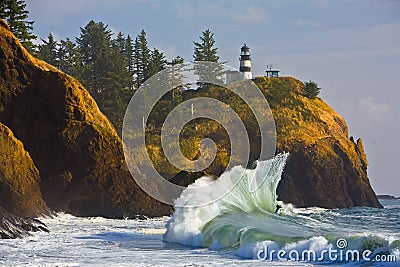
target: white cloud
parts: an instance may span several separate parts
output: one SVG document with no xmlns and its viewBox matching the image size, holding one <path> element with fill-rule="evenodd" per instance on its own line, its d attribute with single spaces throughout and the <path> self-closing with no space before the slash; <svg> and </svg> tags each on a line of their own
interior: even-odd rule
<svg viewBox="0 0 400 267">
<path fill-rule="evenodd" d="M 364 110 L 368 111 L 369 113 L 376 114 L 385 114 L 389 112 L 390 112 L 390 106 L 384 103 L 381 103 L 372 98 L 368 97 L 367 97 L 360 99 L 360 107 Z"/>
</svg>

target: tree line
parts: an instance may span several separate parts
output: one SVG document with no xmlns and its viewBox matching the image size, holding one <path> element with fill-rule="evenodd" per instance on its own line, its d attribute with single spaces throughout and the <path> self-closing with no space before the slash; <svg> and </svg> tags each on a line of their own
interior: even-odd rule
<svg viewBox="0 0 400 267">
<path fill-rule="evenodd" d="M 99 107 L 116 127 L 117 131 L 121 133 L 123 119 L 126 108 L 135 90 L 150 77 L 169 66 L 176 66 L 184 62 L 184 58 L 177 56 L 168 62 L 164 53 L 156 48 L 149 48 L 145 30 L 143 30 L 134 38 L 121 32 L 115 35 L 111 31 L 108 26 L 102 22 L 96 22 L 92 20 L 84 27 L 80 29 L 80 35 L 74 39 L 56 40 L 51 33 L 38 46 L 32 42 L 38 38 L 32 33 L 34 22 L 28 19 L 29 12 L 26 8 L 26 3 L 22 0 L 0 0 L 0 18 L 6 19 L 11 29 L 27 50 L 66 73 L 75 77 L 85 86 L 97 102 Z M 192 42 L 194 46 L 193 61 L 201 61 L 220 62 L 213 32 L 207 28 L 199 37 L 199 41 Z M 315 99 L 321 90 L 315 82 L 310 81 L 305 83 L 304 96 Z M 205 80 L 210 77 L 218 77 L 223 68 L 218 68 L 207 73 L 198 72 L 200 79 Z M 172 100 L 179 100 L 180 88 L 170 94 Z M 198 82 L 199 86 L 210 86 Z"/>
<path fill-rule="evenodd" d="M 107 25 L 102 22 L 96 22 L 92 20 L 85 26 L 80 29 L 80 35 L 73 39 L 56 40 L 50 32 L 46 39 L 41 39 L 42 43 L 36 46 L 33 42 L 37 37 L 32 33 L 34 22 L 28 20 L 29 11 L 26 10 L 26 3 L 22 0 L 0 0 L 0 18 L 6 19 L 13 32 L 29 52 L 34 54 L 41 59 L 53 65 L 62 71 L 75 77 L 85 86 L 94 98 L 103 112 L 111 121 L 120 133 L 126 108 L 135 90 L 149 78 L 160 71 L 164 70 L 168 66 L 175 66 L 184 62 L 183 57 L 177 56 L 168 62 L 164 53 L 156 48 L 149 48 L 145 30 L 143 30 L 134 38 L 121 32 L 113 34 Z M 193 57 L 194 61 L 206 61 L 219 62 L 218 50 L 215 46 L 214 34 L 208 29 L 203 31 L 199 42 L 194 42 L 194 52 Z M 179 90 L 175 90 L 171 95 L 174 99 L 179 99 Z"/>
<path fill-rule="evenodd" d="M 169 65 L 183 64 L 183 58 L 179 56 L 170 61 L 167 60 L 165 54 L 156 48 L 149 49 L 146 34 L 143 29 L 135 39 L 120 32 L 114 37 L 108 26 L 101 22 L 96 22 L 92 20 L 85 27 L 81 28 L 80 35 L 75 38 L 75 42 L 68 38 L 64 40 L 56 41 L 51 33 L 46 39 L 42 39 L 42 44 L 38 45 L 37 52 L 38 57 L 53 65 L 62 71 L 75 77 L 87 88 L 98 104 L 100 108 L 114 124 L 119 132 L 121 131 L 123 116 L 130 99 L 137 88 L 146 80 Z"/>
<path fill-rule="evenodd" d="M 139 88 L 145 81 L 168 66 L 173 67 L 184 62 L 183 57 L 177 56 L 168 62 L 164 53 L 156 48 L 149 48 L 145 30 L 143 30 L 133 39 L 130 35 L 126 35 L 120 32 L 114 37 L 108 26 L 101 22 L 96 22 L 92 20 L 84 27 L 80 29 L 80 35 L 75 38 L 75 42 L 68 38 L 57 42 L 51 32 L 46 39 L 42 39 L 43 43 L 37 46 L 36 55 L 40 58 L 56 67 L 62 71 L 75 77 L 87 88 L 98 104 L 100 108 L 112 122 L 119 132 L 121 132 L 124 113 L 135 90 Z M 219 61 L 218 50 L 215 46 L 214 34 L 208 29 L 203 31 L 199 42 L 194 42 L 194 61 Z M 179 97 L 180 90 L 174 90 L 171 95 L 174 99 Z"/>
</svg>

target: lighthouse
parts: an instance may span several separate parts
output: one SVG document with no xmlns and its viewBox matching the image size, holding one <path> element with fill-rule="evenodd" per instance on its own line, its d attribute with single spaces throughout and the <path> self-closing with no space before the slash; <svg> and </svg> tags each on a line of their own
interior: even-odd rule
<svg viewBox="0 0 400 267">
<path fill-rule="evenodd" d="M 239 69 L 242 74 L 243 72 L 244 78 L 245 79 L 252 79 L 251 62 L 250 53 L 250 49 L 245 43 L 244 46 L 241 47 L 241 51 L 239 60 L 240 62 L 240 67 Z"/>
</svg>

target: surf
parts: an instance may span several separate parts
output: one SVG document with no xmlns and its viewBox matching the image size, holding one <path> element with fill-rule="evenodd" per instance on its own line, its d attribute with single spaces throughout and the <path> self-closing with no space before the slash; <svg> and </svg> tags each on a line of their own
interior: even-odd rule
<svg viewBox="0 0 400 267">
<path fill-rule="evenodd" d="M 337 216 L 342 219 L 329 219 L 333 211 L 321 209 L 296 209 L 292 205 L 283 203 L 277 200 L 276 190 L 281 179 L 288 155 L 280 154 L 269 160 L 255 162 L 255 169 L 247 169 L 237 166 L 224 173 L 216 180 L 206 176 L 199 179 L 189 186 L 176 201 L 174 214 L 166 224 L 166 231 L 163 237 L 163 241 L 177 243 L 189 246 L 202 247 L 213 249 L 226 249 L 243 258 L 260 258 L 260 251 L 275 250 L 295 251 L 300 255 L 304 252 L 311 250 L 319 255 L 326 250 L 338 250 L 338 242 L 344 240 L 347 245 L 341 249 L 351 249 L 359 251 L 370 250 L 373 257 L 379 254 L 388 255 L 395 255 L 398 264 L 400 253 L 400 238 L 398 234 L 391 235 L 374 232 L 357 232 L 354 223 L 344 219 L 344 215 Z M 227 194 L 205 206 L 195 204 L 204 203 L 205 199 L 209 200 L 219 191 L 227 188 L 232 188 Z M 199 189 L 213 182 L 213 192 L 199 191 L 201 194 L 194 194 L 195 189 Z M 320 259 L 324 262 L 331 261 L 337 262 L 344 259 L 333 260 L 322 254 Z M 277 255 L 268 260 L 278 260 Z M 317 261 L 318 256 L 311 260 Z"/>
</svg>

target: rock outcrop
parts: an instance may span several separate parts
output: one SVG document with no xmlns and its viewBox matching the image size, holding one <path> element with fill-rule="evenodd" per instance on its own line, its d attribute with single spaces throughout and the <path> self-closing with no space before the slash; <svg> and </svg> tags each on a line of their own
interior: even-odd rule
<svg viewBox="0 0 400 267">
<path fill-rule="evenodd" d="M 316 206 L 326 208 L 342 208 L 358 206 L 382 207 L 377 198 L 370 184 L 367 172 L 368 163 L 361 139 L 354 142 L 353 137 L 349 137 L 349 132 L 345 120 L 320 98 L 309 99 L 303 96 L 303 83 L 291 77 L 286 77 L 275 79 L 260 77 L 255 80 L 268 99 L 276 122 L 277 140 L 277 152 L 286 151 L 290 153 L 282 179 L 278 187 L 278 195 L 280 200 L 294 204 L 298 207 L 309 207 Z M 276 100 L 273 96 L 277 94 L 276 90 L 279 90 L 280 97 Z"/>
<path fill-rule="evenodd" d="M 26 218 L 17 216 L 0 207 L 0 239 L 9 239 L 18 238 L 29 235 L 31 231 L 32 232 L 42 231 L 47 232 L 49 231 L 47 227 L 43 223 L 36 219 L 30 218 Z"/>
<path fill-rule="evenodd" d="M 9 128 L 0 123 L 0 238 L 13 238 L 25 236 L 31 231 L 47 231 L 46 227 L 40 221 L 31 218 L 50 214 L 50 210 L 47 206 L 42 197 L 39 185 L 40 179 L 39 173 L 32 160 L 29 154 L 24 148 L 23 144 L 17 140 Z"/>
<path fill-rule="evenodd" d="M 50 211 L 43 199 L 39 185 L 40 179 L 39 173 L 29 154 L 25 149 L 21 141 L 17 140 L 9 128 L 0 123 L 0 206 L 11 213 L 21 217 L 35 217 L 41 215 L 48 215 Z"/>
<path fill-rule="evenodd" d="M 43 198 L 51 209 L 83 216 L 91 216 L 124 217 L 139 214 L 157 216 L 171 213 L 172 208 L 155 200 L 142 191 L 137 185 L 126 167 L 121 141 L 111 123 L 100 111 L 94 100 L 78 81 L 48 64 L 35 58 L 26 51 L 12 33 L 4 27 L 0 27 L 0 122 L 8 126 L 17 138 L 21 140 L 41 175 L 40 186 Z"/>
<path fill-rule="evenodd" d="M 290 153 L 278 190 L 279 199 L 285 202 L 293 204 L 298 207 L 308 207 L 317 206 L 327 208 L 342 208 L 358 206 L 382 207 L 371 187 L 367 173 L 368 164 L 361 139 L 356 142 L 350 137 L 345 120 L 320 98 L 310 99 L 304 96 L 304 84 L 295 78 L 287 77 L 274 78 L 258 77 L 253 79 L 265 96 L 268 101 L 275 119 L 277 138 L 277 153 L 286 151 Z M 197 120 L 190 126 L 184 128 L 185 133 L 180 136 L 181 148 L 186 156 L 191 159 L 198 157 L 198 150 L 199 142 L 204 138 L 212 138 L 216 143 L 218 151 L 215 161 L 204 172 L 220 176 L 229 161 L 229 137 L 222 131 L 222 127 L 213 121 Z M 249 115 L 252 111 L 228 91 L 221 88 L 212 87 L 207 89 L 184 92 L 183 98 L 204 96 L 218 99 L 230 105 L 239 115 L 246 126 L 250 139 L 250 162 L 258 159 L 260 144 L 260 139 L 255 118 Z M 173 177 L 174 168 L 169 167 L 163 155 L 159 153 L 160 149 L 160 137 L 150 138 L 148 149 L 153 156 L 153 163 L 165 177 L 171 177 L 170 181 L 182 185 L 186 184 L 198 178 L 198 174 L 181 172 Z M 169 103 L 166 99 L 159 104 L 161 109 Z M 188 144 L 194 147 L 189 149 Z"/>
</svg>

